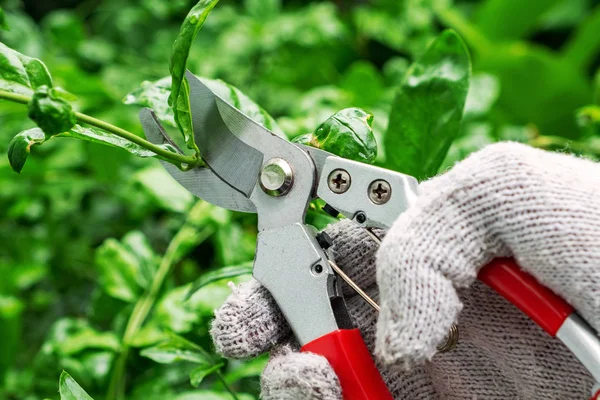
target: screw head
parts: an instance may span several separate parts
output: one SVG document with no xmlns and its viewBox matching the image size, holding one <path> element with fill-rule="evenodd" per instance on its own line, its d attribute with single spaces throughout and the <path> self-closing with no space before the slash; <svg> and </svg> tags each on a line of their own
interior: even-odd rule
<svg viewBox="0 0 600 400">
<path fill-rule="evenodd" d="M 319 275 L 324 272 L 324 269 L 322 265 L 320 264 L 316 264 L 311 267 L 311 273 L 316 276 Z"/>
<path fill-rule="evenodd" d="M 284 160 L 280 158 L 273 158 L 266 163 L 263 167 L 260 176 L 259 183 L 263 191 L 269 195 L 276 197 L 284 195 L 290 190 L 293 184 L 293 172 L 290 165 Z"/>
<path fill-rule="evenodd" d="M 387 203 L 391 197 L 392 191 L 391 185 L 385 180 L 380 179 L 372 182 L 371 183 L 368 188 L 368 194 L 369 198 L 373 203 L 377 205 L 381 205 Z"/>
<path fill-rule="evenodd" d="M 360 211 L 355 215 L 355 219 L 359 224 L 363 224 L 366 222 L 367 218 L 364 212 Z"/>
<path fill-rule="evenodd" d="M 328 179 L 328 186 L 330 190 L 334 193 L 339 194 L 345 193 L 350 187 L 351 183 L 351 178 L 349 174 L 346 170 L 340 169 L 335 169 L 329 174 Z"/>
</svg>

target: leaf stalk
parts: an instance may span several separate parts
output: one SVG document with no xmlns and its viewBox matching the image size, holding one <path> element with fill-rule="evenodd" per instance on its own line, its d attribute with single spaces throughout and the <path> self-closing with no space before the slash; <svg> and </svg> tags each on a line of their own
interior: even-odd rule
<svg viewBox="0 0 600 400">
<path fill-rule="evenodd" d="M 78 122 L 87 124 L 101 129 L 128 140 L 153 152 L 159 156 L 164 160 L 176 165 L 181 169 L 188 170 L 203 165 L 202 159 L 198 155 L 199 152 L 192 156 L 175 153 L 154 144 L 130 132 L 109 123 L 79 112 L 74 112 Z M 22 104 L 27 105 L 31 99 L 30 97 L 23 95 L 2 90 L 0 90 L 0 99 Z"/>
</svg>

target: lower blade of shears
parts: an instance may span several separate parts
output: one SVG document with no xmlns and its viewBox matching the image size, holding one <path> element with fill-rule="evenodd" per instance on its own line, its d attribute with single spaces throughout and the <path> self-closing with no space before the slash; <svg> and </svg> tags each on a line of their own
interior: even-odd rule
<svg viewBox="0 0 600 400">
<path fill-rule="evenodd" d="M 208 166 L 221 178 L 238 191 L 249 197 L 256 185 L 263 162 L 264 155 L 260 150 L 252 146 L 253 141 L 258 135 L 273 134 L 249 118 L 215 93 L 191 73 L 187 71 L 186 75 L 189 84 L 190 94 L 190 104 L 194 136 L 202 157 Z"/>
<path fill-rule="evenodd" d="M 195 168 L 189 171 L 182 171 L 172 164 L 161 160 L 161 164 L 176 181 L 193 194 L 214 205 L 236 211 L 255 213 L 256 209 L 255 205 L 244 195 L 230 186 L 213 173 L 215 172 L 208 168 Z M 168 136 L 160 124 L 155 114 L 148 108 L 140 110 L 140 119 L 145 133 L 148 140 L 155 144 L 163 144 L 167 140 Z"/>
</svg>

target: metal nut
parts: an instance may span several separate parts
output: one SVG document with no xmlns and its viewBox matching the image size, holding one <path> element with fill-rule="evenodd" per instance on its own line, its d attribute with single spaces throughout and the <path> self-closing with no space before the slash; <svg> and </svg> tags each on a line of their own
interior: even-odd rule
<svg viewBox="0 0 600 400">
<path fill-rule="evenodd" d="M 269 195 L 276 197 L 284 195 L 290 190 L 293 184 L 293 172 L 289 164 L 284 160 L 280 158 L 273 158 L 266 163 L 261 171 L 259 183 L 263 191 Z"/>
<path fill-rule="evenodd" d="M 328 179 L 328 186 L 330 190 L 334 193 L 339 194 L 345 193 L 350 187 L 351 183 L 351 178 L 348 172 L 342 169 L 335 169 L 329 174 Z"/>
<path fill-rule="evenodd" d="M 369 185 L 368 190 L 368 194 L 369 198 L 373 203 L 377 205 L 381 205 L 387 203 L 391 197 L 392 191 L 391 185 L 385 180 L 380 179 L 374 181 Z"/>
</svg>

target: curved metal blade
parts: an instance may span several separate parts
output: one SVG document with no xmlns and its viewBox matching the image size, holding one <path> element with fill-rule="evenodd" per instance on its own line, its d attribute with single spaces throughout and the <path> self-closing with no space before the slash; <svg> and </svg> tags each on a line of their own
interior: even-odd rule
<svg viewBox="0 0 600 400">
<path fill-rule="evenodd" d="M 206 164 L 220 177 L 234 188 L 249 197 L 257 183 L 264 157 L 264 153 L 255 147 L 258 142 L 253 140 L 261 135 L 273 134 L 265 128 L 253 121 L 226 101 L 217 95 L 190 72 L 186 71 L 186 76 L 188 80 L 190 92 L 190 104 L 195 141 Z"/>
<path fill-rule="evenodd" d="M 161 164 L 176 181 L 193 194 L 217 206 L 232 210 L 252 213 L 256 213 L 256 207 L 245 195 L 234 189 L 220 178 L 209 168 L 195 168 L 189 171 L 181 171 L 175 165 L 161 160 Z M 155 144 L 162 144 L 170 140 L 153 111 L 148 108 L 143 108 L 139 114 L 139 118 L 145 133 L 148 140 Z"/>
</svg>

